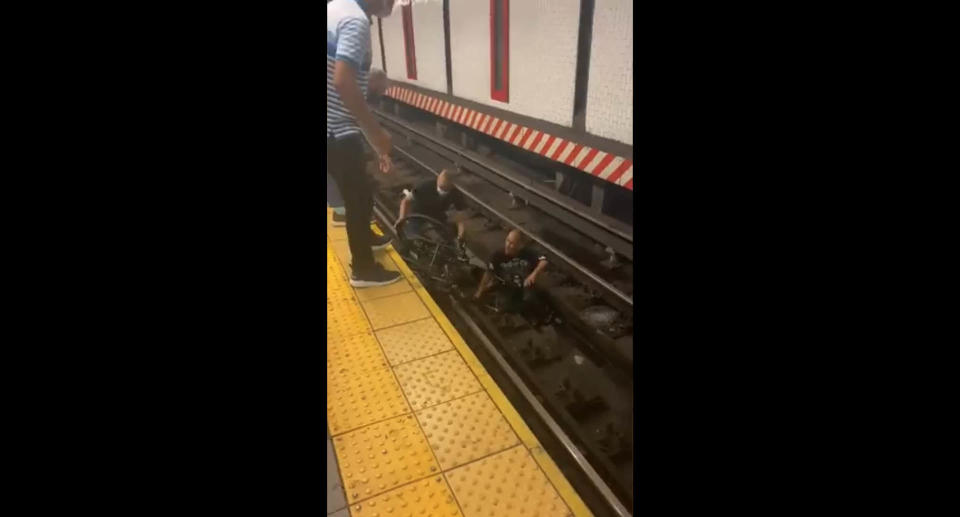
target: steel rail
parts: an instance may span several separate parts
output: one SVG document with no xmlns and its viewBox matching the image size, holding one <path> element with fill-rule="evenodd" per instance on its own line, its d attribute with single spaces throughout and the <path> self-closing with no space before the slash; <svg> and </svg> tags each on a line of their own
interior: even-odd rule
<svg viewBox="0 0 960 517">
<path fill-rule="evenodd" d="M 395 125 L 400 126 L 402 130 L 412 133 L 433 145 L 440 147 L 445 151 L 472 162 L 513 185 L 518 186 L 537 196 L 541 199 L 559 208 L 565 213 L 592 224 L 597 227 L 593 229 L 604 231 L 624 240 L 632 246 L 633 240 L 633 234 L 612 226 L 610 221 L 605 221 L 597 218 L 591 213 L 586 211 L 589 207 L 583 205 L 584 211 L 571 210 L 567 203 L 576 202 L 571 199 L 560 199 L 543 191 L 533 185 L 527 184 L 517 179 L 516 175 L 506 172 L 498 165 L 489 163 L 489 161 L 471 151 L 460 148 L 438 139 L 416 128 L 407 125 L 393 116 L 374 110 L 374 114 Z"/>
<path fill-rule="evenodd" d="M 599 491 L 604 499 L 617 515 L 621 517 L 631 517 L 630 513 L 571 440 L 509 364 L 496 347 L 459 304 L 454 297 L 450 296 L 453 308 L 483 345 L 499 366 L 510 379 L 537 414 L 560 442 L 581 469 Z"/>
</svg>

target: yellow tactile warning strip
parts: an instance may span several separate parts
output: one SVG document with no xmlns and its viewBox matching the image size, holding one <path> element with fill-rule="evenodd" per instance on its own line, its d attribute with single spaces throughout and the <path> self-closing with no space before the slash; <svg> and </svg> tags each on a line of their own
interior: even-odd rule
<svg viewBox="0 0 960 517">
<path fill-rule="evenodd" d="M 481 392 L 445 403 L 417 412 L 417 416 L 442 469 L 445 471 L 519 444 L 519 440 L 507 422 L 485 392 Z"/>
<path fill-rule="evenodd" d="M 414 292 L 409 292 L 371 300 L 362 303 L 373 329 L 377 330 L 430 317 L 430 313 Z"/>
<path fill-rule="evenodd" d="M 335 247 L 346 250 L 345 233 L 329 226 L 328 210 L 327 273 L 327 350 L 327 415 L 334 448 L 352 516 L 389 517 L 443 515 L 455 516 L 592 515 L 518 414 L 426 291 L 392 248 L 374 255 L 389 269 L 399 270 L 405 278 L 392 286 L 354 290 L 347 280 L 349 254 L 337 253 Z"/>
<path fill-rule="evenodd" d="M 403 364 L 393 368 L 408 400 L 414 409 L 422 409 L 480 391 L 482 387 L 473 375 L 456 350 L 446 352 Z"/>
<path fill-rule="evenodd" d="M 547 479 L 524 447 L 518 446 L 506 451 L 450 471 L 445 474 L 466 517 L 533 516 L 551 516 L 564 517 L 571 514 L 557 492 Z"/>
<path fill-rule="evenodd" d="M 442 477 L 438 475 L 412 484 L 403 486 L 361 503 L 353 505 L 350 509 L 352 517 L 409 517 L 432 516 L 462 516 L 457 504 L 449 487 Z"/>
<path fill-rule="evenodd" d="M 334 252 L 341 263 L 349 265 L 351 262 L 351 256 L 348 243 L 345 239 L 340 241 L 332 241 L 331 244 Z M 383 253 L 376 253 L 374 256 L 376 261 L 380 263 L 385 269 L 395 271 L 399 270 L 397 267 L 390 258 L 390 257 Z"/>
<path fill-rule="evenodd" d="M 427 476 L 439 474 L 440 469 L 413 415 L 407 414 L 334 437 L 333 442 L 344 483 L 348 503 L 353 503 L 379 494 Z"/>
<path fill-rule="evenodd" d="M 357 290 L 357 298 L 362 302 L 393 295 L 412 291 L 412 288 L 406 280 L 400 280 L 400 281 L 384 286 L 361 289 Z"/>
<path fill-rule="evenodd" d="M 375 338 L 368 334 L 357 334 L 347 337 L 328 337 L 327 392 L 327 416 L 331 434 L 335 435 L 395 416 L 408 413 L 410 409 L 404 398 Z"/>
<path fill-rule="evenodd" d="M 453 345 L 440 328 L 436 321 L 430 318 L 388 328 L 375 332 L 391 365 L 396 366 L 402 363 L 422 358 L 453 349 Z"/>
</svg>

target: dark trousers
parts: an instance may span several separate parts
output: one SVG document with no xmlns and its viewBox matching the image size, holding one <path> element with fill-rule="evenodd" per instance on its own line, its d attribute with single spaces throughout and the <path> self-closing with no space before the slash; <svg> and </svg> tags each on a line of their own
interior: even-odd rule
<svg viewBox="0 0 960 517">
<path fill-rule="evenodd" d="M 327 174 L 333 178 L 342 196 L 346 213 L 346 228 L 352 260 L 351 268 L 355 271 L 362 271 L 374 267 L 374 260 L 370 241 L 371 235 L 370 224 L 375 184 L 366 171 L 366 160 L 360 134 L 353 134 L 337 139 L 327 137 Z"/>
<path fill-rule="evenodd" d="M 522 288 L 514 286 L 501 286 L 496 292 L 497 303 L 505 312 L 518 313 L 524 313 L 528 315 L 535 316 L 539 315 L 542 309 L 542 301 L 535 288 Z"/>
<path fill-rule="evenodd" d="M 344 205 L 343 197 L 341 196 L 340 191 L 336 183 L 328 172 L 326 181 L 327 193 L 327 205 L 335 209 L 343 209 Z"/>
</svg>

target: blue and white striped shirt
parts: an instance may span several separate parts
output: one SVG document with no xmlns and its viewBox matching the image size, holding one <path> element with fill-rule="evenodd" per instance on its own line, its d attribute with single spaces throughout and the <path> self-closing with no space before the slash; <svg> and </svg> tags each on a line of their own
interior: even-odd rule
<svg viewBox="0 0 960 517">
<path fill-rule="evenodd" d="M 335 61 L 343 61 L 351 65 L 355 70 L 357 82 L 365 99 L 367 92 L 367 85 L 371 62 L 371 44 L 370 21 L 363 8 L 363 0 L 332 0 L 327 5 L 327 135 L 338 137 L 352 133 L 361 133 L 354 117 L 344 105 L 333 84 Z"/>
</svg>

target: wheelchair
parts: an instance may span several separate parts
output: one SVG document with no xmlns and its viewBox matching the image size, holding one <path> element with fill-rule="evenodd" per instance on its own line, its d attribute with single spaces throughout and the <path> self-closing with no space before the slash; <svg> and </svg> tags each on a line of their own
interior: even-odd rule
<svg viewBox="0 0 960 517">
<path fill-rule="evenodd" d="M 471 278 L 469 259 L 465 251 L 458 243 L 450 225 L 421 214 L 412 214 L 397 221 L 394 226 L 398 239 L 395 248 L 403 256 L 410 268 L 423 278 L 428 278 L 438 283 L 440 287 L 450 290 L 457 285 L 461 286 Z"/>
</svg>

